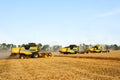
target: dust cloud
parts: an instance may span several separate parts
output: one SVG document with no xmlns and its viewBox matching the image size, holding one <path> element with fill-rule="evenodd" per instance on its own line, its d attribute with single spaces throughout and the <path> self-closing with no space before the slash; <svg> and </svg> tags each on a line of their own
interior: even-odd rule
<svg viewBox="0 0 120 80">
<path fill-rule="evenodd" d="M 9 57 L 10 55 L 10 51 L 6 50 L 2 51 L 0 51 L 0 59 L 5 59 Z"/>
</svg>

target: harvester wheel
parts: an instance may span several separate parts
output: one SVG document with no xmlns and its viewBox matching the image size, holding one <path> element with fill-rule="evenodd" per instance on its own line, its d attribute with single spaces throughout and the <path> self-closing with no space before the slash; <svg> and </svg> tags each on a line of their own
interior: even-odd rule
<svg viewBox="0 0 120 80">
<path fill-rule="evenodd" d="M 25 57 L 25 55 L 24 54 L 20 54 L 19 58 L 22 59 L 26 58 Z"/>
<path fill-rule="evenodd" d="M 47 58 L 49 56 L 46 54 L 45 53 L 44 58 Z"/>
<path fill-rule="evenodd" d="M 34 59 L 35 58 L 38 58 L 40 56 L 38 55 L 40 54 L 37 53 L 33 54 Z"/>
<path fill-rule="evenodd" d="M 87 51 L 84 53 L 88 54 L 90 52 Z"/>
<path fill-rule="evenodd" d="M 75 50 L 75 54 L 78 54 L 77 50 L 76 52 Z"/>
<path fill-rule="evenodd" d="M 51 57 L 52 57 L 52 53 L 48 53 L 48 56 Z"/>
</svg>

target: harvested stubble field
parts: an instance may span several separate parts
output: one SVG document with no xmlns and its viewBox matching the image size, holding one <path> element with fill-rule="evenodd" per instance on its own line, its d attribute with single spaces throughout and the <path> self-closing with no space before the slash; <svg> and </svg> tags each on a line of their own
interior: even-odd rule
<svg viewBox="0 0 120 80">
<path fill-rule="evenodd" d="M 54 56 L 59 57 L 66 57 L 77 58 L 81 58 L 94 59 L 98 59 L 111 60 L 119 60 L 120 62 L 120 51 L 113 51 L 109 53 L 96 53 L 82 54 L 73 54 L 69 55 L 71 54 L 67 55 L 68 54 L 65 55 L 61 54 L 57 55 L 57 54 Z"/>
<path fill-rule="evenodd" d="M 68 55 L 64 57 L 57 56 L 57 57 L 48 58 L 26 59 L 20 60 L 22 59 L 1 59 L 0 62 L 0 80 L 120 80 L 120 59 L 119 61 L 120 55 L 120 51 L 115 52 L 100 54 L 82 54 L 72 55 L 68 56 Z M 106 56 L 106 58 L 118 58 L 116 59 L 105 59 Z M 87 58 L 87 56 L 92 56 L 92 58 Z M 94 56 L 99 58 L 99 59 L 93 58 Z M 83 56 L 84 56 L 84 58 L 82 57 L 81 59 L 80 56 Z M 101 58 L 101 59 L 98 57 L 105 57 L 103 58 Z M 76 56 L 79 56 L 79 57 L 75 57 Z M 70 57 L 73 56 L 75 56 L 74 57 Z"/>
</svg>

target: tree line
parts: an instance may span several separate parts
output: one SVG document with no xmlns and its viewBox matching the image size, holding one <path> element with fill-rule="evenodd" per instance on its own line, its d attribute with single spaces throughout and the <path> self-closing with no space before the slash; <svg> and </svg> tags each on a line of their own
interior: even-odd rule
<svg viewBox="0 0 120 80">
<path fill-rule="evenodd" d="M 61 48 L 63 47 L 61 45 L 57 45 L 51 46 L 48 44 L 43 45 L 39 44 L 40 45 L 39 49 L 43 51 L 59 51 L 60 47 Z M 11 48 L 18 47 L 23 46 L 21 45 L 26 45 L 24 44 L 20 45 L 10 44 L 5 43 L 1 43 L 0 46 L 0 50 L 11 50 Z"/>
<path fill-rule="evenodd" d="M 57 45 L 51 46 L 48 44 L 44 44 L 46 45 L 42 45 L 40 48 L 40 50 L 47 51 L 59 51 L 60 47 L 61 48 L 63 47 L 61 45 Z M 10 44 L 5 43 L 1 43 L 0 46 L 0 50 L 9 50 L 14 47 L 20 47 L 20 45 Z M 120 45 L 115 44 L 107 45 L 108 44 L 104 45 L 106 49 L 113 50 L 120 50 Z M 91 44 L 87 45 L 88 44 L 82 44 L 78 45 L 80 46 L 83 45 L 81 46 L 88 48 L 86 47 L 93 46 Z"/>
<path fill-rule="evenodd" d="M 101 46 L 108 50 L 120 50 L 120 45 L 115 44 L 107 45 L 109 44 L 105 44 Z M 79 45 L 85 48 L 87 48 L 93 46 L 92 44 L 87 45 L 89 44 L 83 44 L 85 43 Z"/>
</svg>

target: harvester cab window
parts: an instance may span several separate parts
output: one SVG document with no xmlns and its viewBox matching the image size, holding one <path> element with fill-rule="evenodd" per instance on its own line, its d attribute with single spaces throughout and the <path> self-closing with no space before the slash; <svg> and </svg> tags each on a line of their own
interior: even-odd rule
<svg viewBox="0 0 120 80">
<path fill-rule="evenodd" d="M 29 43 L 28 45 L 31 47 L 35 47 L 38 46 L 34 43 Z"/>
<path fill-rule="evenodd" d="M 71 48 L 69 49 L 73 49 L 74 46 L 72 45 L 68 46 Z"/>
<path fill-rule="evenodd" d="M 98 50 L 98 48 L 99 47 L 95 46 L 95 50 Z"/>
<path fill-rule="evenodd" d="M 70 47 L 69 45 L 70 49 L 73 49 L 78 46 L 74 45 L 70 45 Z"/>
<path fill-rule="evenodd" d="M 26 45 L 24 46 L 26 50 L 29 50 L 30 49 L 30 45 Z"/>
</svg>

